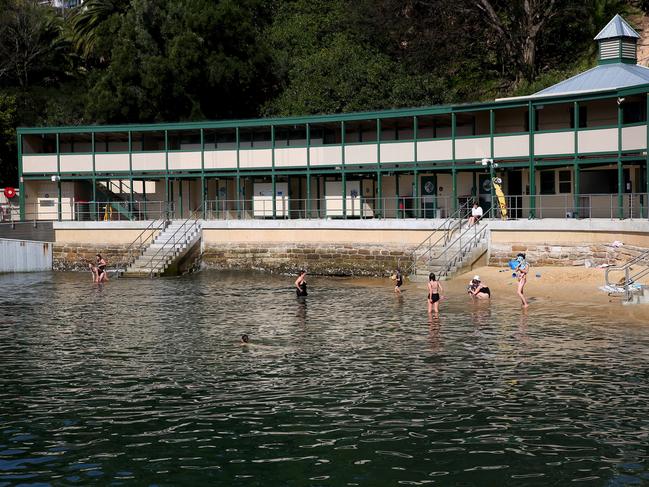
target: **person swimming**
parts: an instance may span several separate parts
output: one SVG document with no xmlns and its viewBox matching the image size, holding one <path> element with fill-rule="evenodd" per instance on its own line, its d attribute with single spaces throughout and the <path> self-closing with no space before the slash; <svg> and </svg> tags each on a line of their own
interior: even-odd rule
<svg viewBox="0 0 649 487">
<path fill-rule="evenodd" d="M 242 336 L 241 334 L 241 345 L 247 345 L 249 342 L 249 337 L 247 334 L 243 334 Z"/>
<path fill-rule="evenodd" d="M 303 297 L 308 295 L 307 288 L 307 283 L 305 279 L 307 273 L 305 270 L 301 270 L 298 277 L 295 282 L 296 294 L 299 297 Z"/>
<path fill-rule="evenodd" d="M 427 285 L 428 291 L 428 314 L 433 313 L 433 310 L 436 315 L 439 311 L 439 305 L 440 295 L 442 291 L 443 293 L 443 288 L 440 282 L 436 280 L 436 277 L 434 273 L 429 273 L 429 280 Z"/>
<path fill-rule="evenodd" d="M 490 298 L 490 289 L 481 280 L 479 275 L 475 275 L 471 281 L 469 285 L 468 292 L 471 296 L 480 299 L 486 299 Z"/>
</svg>

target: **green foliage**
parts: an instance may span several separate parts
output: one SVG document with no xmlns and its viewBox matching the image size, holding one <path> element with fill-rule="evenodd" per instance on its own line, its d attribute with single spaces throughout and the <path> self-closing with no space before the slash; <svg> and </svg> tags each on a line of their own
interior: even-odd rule
<svg viewBox="0 0 649 487">
<path fill-rule="evenodd" d="M 17 114 L 16 97 L 9 95 L 0 93 L 0 186 L 11 185 L 15 185 L 17 180 L 17 166 L 14 162 L 15 160 L 16 126 Z"/>
<path fill-rule="evenodd" d="M 133 0 L 113 40 L 110 52 L 110 63 L 105 70 L 98 70 L 91 75 L 86 114 L 88 118 L 101 122 L 185 120 L 228 117 L 238 115 L 254 116 L 264 99 L 270 75 L 267 69 L 268 55 L 259 36 L 259 18 L 264 9 L 264 3 L 258 0 L 228 1 L 214 2 L 206 0 L 179 0 L 175 2 L 162 2 L 158 0 Z"/>
<path fill-rule="evenodd" d="M 0 176 L 5 184 L 17 184 L 15 126 L 62 125 L 197 120 L 360 111 L 486 100 L 504 96 L 531 94 L 594 65 L 596 45 L 591 39 L 615 13 L 621 13 L 631 20 L 649 10 L 644 0 L 532 0 L 525 2 L 501 0 L 86 0 L 82 8 L 63 11 L 41 5 L 39 0 L 0 0 Z"/>
</svg>

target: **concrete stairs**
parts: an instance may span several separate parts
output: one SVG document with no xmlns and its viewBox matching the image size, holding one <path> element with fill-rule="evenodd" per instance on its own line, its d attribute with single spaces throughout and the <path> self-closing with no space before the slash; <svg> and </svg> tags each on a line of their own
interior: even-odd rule
<svg viewBox="0 0 649 487">
<path fill-rule="evenodd" d="M 629 300 L 624 300 L 621 302 L 625 305 L 649 304 L 649 286 L 645 285 L 641 285 L 639 289 L 632 290 L 631 296 Z"/>
<path fill-rule="evenodd" d="M 427 248 L 425 255 L 417 256 L 414 271 L 410 276 L 411 281 L 420 282 L 424 282 L 428 280 L 429 273 L 433 272 L 439 280 L 447 280 L 457 275 L 470 270 L 480 258 L 484 256 L 488 249 L 488 241 L 486 233 L 481 238 L 469 243 L 454 243 L 445 247 L 433 248 L 429 254 Z"/>
<path fill-rule="evenodd" d="M 200 255 L 200 247 L 202 235 L 201 226 L 199 220 L 183 221 L 172 221 L 134 261 L 122 273 L 120 277 L 152 277 L 166 275 L 176 275 L 184 273 L 192 269 Z"/>
</svg>

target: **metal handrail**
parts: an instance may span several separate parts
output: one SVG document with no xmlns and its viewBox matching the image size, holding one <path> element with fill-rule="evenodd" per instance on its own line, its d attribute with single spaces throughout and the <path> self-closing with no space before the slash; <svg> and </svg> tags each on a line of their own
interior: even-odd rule
<svg viewBox="0 0 649 487">
<path fill-rule="evenodd" d="M 475 223 L 469 227 L 468 227 L 453 240 L 449 245 L 445 246 L 441 253 L 435 256 L 435 259 L 441 259 L 443 255 L 453 248 L 453 247 L 458 241 L 460 244 L 460 248 L 458 252 L 462 250 L 462 239 L 465 235 L 473 230 L 474 234 L 472 239 L 471 237 L 466 243 L 472 243 L 473 240 L 477 239 L 478 234 L 478 227 L 479 223 Z M 487 210 L 480 220 L 481 221 L 486 220 L 488 215 L 490 214 L 493 209 L 493 207 Z M 486 224 L 480 226 L 480 234 L 487 231 L 488 223 L 484 223 Z M 429 257 L 429 262 L 433 258 Z"/>
<path fill-rule="evenodd" d="M 469 200 L 468 200 L 459 207 L 449 216 L 444 221 L 441 225 L 414 249 L 411 253 L 413 257 L 412 262 L 407 272 L 409 274 L 415 269 L 418 261 L 427 255 L 443 241 L 443 245 L 446 246 L 452 235 L 461 230 L 464 223 L 464 218 L 462 217 L 462 213 L 469 208 Z M 443 234 L 433 243 L 431 242 L 434 235 L 442 230 Z M 421 255 L 416 254 L 424 245 L 428 244 L 428 249 Z"/>
<path fill-rule="evenodd" d="M 460 245 L 458 250 L 450 257 L 446 260 L 443 269 L 440 273 L 440 275 L 446 275 L 450 269 L 456 262 L 459 258 L 465 255 L 465 254 L 476 246 L 478 241 L 485 235 L 488 229 L 488 225 L 486 224 L 481 228 L 478 233 L 477 228 L 473 237 L 468 240 L 463 244 L 460 239 Z M 478 225 L 474 225 L 475 228 Z M 449 248 L 453 247 L 451 245 Z"/>
<path fill-rule="evenodd" d="M 135 258 L 133 256 L 137 250 L 141 256 L 143 244 L 150 239 L 142 240 L 142 236 L 148 231 L 151 231 L 151 239 L 154 232 L 162 230 L 168 225 L 169 221 L 168 219 L 161 219 L 159 224 L 153 229 L 150 228 L 159 220 L 155 219 L 157 220 L 152 220 L 150 224 L 133 240 L 126 250 L 126 254 L 127 256 L 126 261 L 121 263 L 121 267 L 125 268 L 134 262 Z M 137 241 L 139 244 L 137 248 L 133 248 Z"/>
<path fill-rule="evenodd" d="M 149 269 L 149 276 L 151 277 L 153 274 L 153 270 L 151 266 L 152 262 L 157 258 L 161 251 L 163 251 L 169 242 L 173 239 L 173 244 L 171 248 L 174 252 L 177 244 L 176 235 L 180 230 L 185 228 L 188 222 L 193 219 L 194 221 L 192 225 L 193 226 L 197 225 L 198 218 L 195 218 L 197 214 L 203 210 L 204 202 L 200 207 L 192 211 L 187 219 L 183 223 L 165 243 L 163 243 L 159 250 L 149 259 L 143 269 Z M 166 252 L 159 258 L 166 258 L 170 252 Z M 183 231 L 183 235 L 187 233 L 187 230 Z"/>
<path fill-rule="evenodd" d="M 464 221 L 462 217 L 458 217 L 462 212 L 468 209 L 469 201 L 467 201 L 463 204 L 442 222 L 442 224 L 413 250 L 414 253 L 432 239 L 433 235 L 440 231 L 446 231 L 436 242 L 429 246 L 429 247 L 438 245 L 440 241 L 445 240 L 445 244 L 450 238 L 448 232 L 452 229 L 452 225 L 459 222 L 458 230 L 461 227 Z M 443 228 L 448 224 L 449 228 L 447 229 Z"/>
<path fill-rule="evenodd" d="M 613 266 L 605 268 L 605 282 L 606 286 L 621 286 L 616 283 L 614 284 L 610 282 L 609 277 L 610 272 L 624 272 L 625 278 L 622 286 L 627 300 L 631 299 L 631 295 L 632 293 L 630 287 L 633 284 L 639 279 L 649 274 L 649 268 L 642 269 L 631 276 L 631 266 L 636 264 L 641 261 L 645 260 L 649 260 L 649 248 L 621 266 Z"/>
</svg>

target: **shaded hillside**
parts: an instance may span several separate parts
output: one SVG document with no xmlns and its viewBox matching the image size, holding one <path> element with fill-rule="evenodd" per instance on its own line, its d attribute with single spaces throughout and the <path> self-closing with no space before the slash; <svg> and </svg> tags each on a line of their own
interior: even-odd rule
<svg viewBox="0 0 649 487">
<path fill-rule="evenodd" d="M 15 126 L 24 126 L 177 121 L 358 111 L 475 101 L 534 92 L 595 64 L 595 45 L 592 38 L 616 12 L 624 14 L 643 34 L 640 53 L 643 64 L 649 64 L 649 45 L 645 2 L 605 0 L 452 0 L 127 0 L 86 0 L 83 8 L 60 11 L 43 6 L 36 0 L 0 0 L 0 184 L 16 184 Z"/>
</svg>

